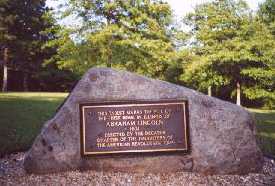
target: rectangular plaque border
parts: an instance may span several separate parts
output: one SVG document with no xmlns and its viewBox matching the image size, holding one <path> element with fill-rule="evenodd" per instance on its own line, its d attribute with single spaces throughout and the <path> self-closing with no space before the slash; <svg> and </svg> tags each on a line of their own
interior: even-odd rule
<svg viewBox="0 0 275 186">
<path fill-rule="evenodd" d="M 189 125 L 189 112 L 188 101 L 185 99 L 164 99 L 160 100 L 134 100 L 136 101 L 128 100 L 121 100 L 103 101 L 97 102 L 99 101 L 82 102 L 77 105 L 79 105 L 80 125 L 80 147 L 81 155 L 84 156 L 105 155 L 120 154 L 128 154 L 147 153 L 145 154 L 154 153 L 158 153 L 162 152 L 165 153 L 174 152 L 189 153 L 191 148 L 190 144 Z M 152 104 L 159 105 L 176 104 L 180 104 L 182 103 L 184 110 L 185 132 L 185 144 L 186 148 L 169 149 L 155 149 L 149 150 L 151 149 L 141 150 L 129 150 L 115 151 L 93 152 L 89 152 L 85 151 L 85 134 L 84 109 L 86 107 L 98 107 L 102 106 L 106 107 L 112 107 L 116 105 L 119 107 L 122 105 L 136 105 L 138 106 L 142 104 L 147 105 L 154 105 Z"/>
</svg>

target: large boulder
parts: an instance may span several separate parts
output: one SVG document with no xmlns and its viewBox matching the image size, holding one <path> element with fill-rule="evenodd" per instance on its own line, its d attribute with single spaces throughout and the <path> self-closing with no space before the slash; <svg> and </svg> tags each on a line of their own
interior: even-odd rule
<svg viewBox="0 0 275 186">
<path fill-rule="evenodd" d="M 34 142 L 31 148 L 25 157 L 24 165 L 26 170 L 31 173 L 44 173 L 78 169 L 84 170 L 87 169 L 135 172 L 159 172 L 190 171 L 199 172 L 205 174 L 245 174 L 251 172 L 256 172 L 261 169 L 263 159 L 262 154 L 256 143 L 255 136 L 255 122 L 250 113 L 240 106 L 211 97 L 202 94 L 193 90 L 162 81 L 151 79 L 131 73 L 122 71 L 118 71 L 107 68 L 93 68 L 88 71 L 78 83 L 62 106 L 53 118 L 45 123 L 41 132 Z M 143 154 L 122 155 L 110 157 L 85 157 L 81 156 L 80 147 L 80 132 L 79 103 L 82 102 L 117 100 L 158 100 L 169 99 L 187 99 L 189 103 L 189 109 L 191 152 L 188 154 L 173 154 L 175 153 L 144 156 Z"/>
</svg>

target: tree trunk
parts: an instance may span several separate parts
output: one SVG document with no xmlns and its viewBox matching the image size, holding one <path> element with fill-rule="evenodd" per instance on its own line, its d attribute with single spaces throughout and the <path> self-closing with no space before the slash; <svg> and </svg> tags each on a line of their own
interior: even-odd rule
<svg viewBox="0 0 275 186">
<path fill-rule="evenodd" d="M 110 68 L 112 67 L 112 54 L 110 48 L 108 53 L 108 57 L 107 61 L 108 59 L 107 63 L 107 67 Z"/>
<path fill-rule="evenodd" d="M 23 76 L 23 86 L 24 92 L 27 92 L 28 90 L 28 73 L 24 73 Z"/>
<path fill-rule="evenodd" d="M 208 96 L 212 96 L 211 86 L 209 86 L 208 89 Z"/>
<path fill-rule="evenodd" d="M 111 35 L 111 39 L 109 39 L 107 47 L 107 67 L 110 68 L 112 67 L 112 54 L 111 47 L 112 41 L 112 37 Z M 111 22 L 109 17 L 107 17 L 107 26 L 110 25 Z"/>
<path fill-rule="evenodd" d="M 108 52 L 107 56 L 108 54 L 107 58 L 108 62 L 107 60 L 107 67 L 110 68 L 112 67 L 112 51 L 111 47 L 112 41 L 112 36 L 108 43 L 108 50 L 107 54 Z"/>
<path fill-rule="evenodd" d="M 4 50 L 4 54 L 3 69 L 3 79 L 2 92 L 7 92 L 7 88 L 8 84 L 7 85 L 8 81 L 7 83 L 8 79 L 8 65 L 7 67 L 8 63 L 9 48 L 8 50 L 7 46 Z"/>
<path fill-rule="evenodd" d="M 241 87 L 239 82 L 237 82 L 237 98 L 236 103 L 237 105 L 241 105 Z"/>
</svg>

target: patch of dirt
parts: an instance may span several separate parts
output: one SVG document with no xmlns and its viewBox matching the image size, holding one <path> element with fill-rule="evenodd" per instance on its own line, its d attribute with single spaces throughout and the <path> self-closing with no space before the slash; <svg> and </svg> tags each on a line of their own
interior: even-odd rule
<svg viewBox="0 0 275 186">
<path fill-rule="evenodd" d="M 239 176 L 240 175 L 224 175 L 204 176 L 196 173 L 182 172 L 166 174 L 140 174 L 112 172 L 107 172 L 87 171 L 83 172 L 79 171 L 71 171 L 52 174 L 37 175 L 33 174 L 27 174 L 24 169 L 23 166 L 24 153 L 17 153 L 6 156 L 0 160 L 0 186 L 12 185 L 51 186 L 71 185 L 80 186 L 84 186 L 119 185 L 133 186 L 157 185 L 155 186 L 164 185 L 174 186 L 181 185 L 196 186 L 203 185 L 248 186 L 260 186 L 264 185 L 271 186 L 275 186 L 275 161 L 271 159 L 265 158 L 264 168 L 262 172 L 258 174 L 251 174 Z"/>
</svg>

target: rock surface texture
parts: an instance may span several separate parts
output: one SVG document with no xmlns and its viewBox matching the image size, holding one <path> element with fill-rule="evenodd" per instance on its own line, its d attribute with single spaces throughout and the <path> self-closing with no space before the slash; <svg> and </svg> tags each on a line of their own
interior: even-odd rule
<svg viewBox="0 0 275 186">
<path fill-rule="evenodd" d="M 78 83 L 68 98 L 52 119 L 46 122 L 40 134 L 36 139 L 32 147 L 25 157 L 24 166 L 27 172 L 34 173 L 44 173 L 78 169 L 82 170 L 89 169 L 104 171 L 141 172 L 148 172 L 152 173 L 163 172 L 189 171 L 198 172 L 209 175 L 212 174 L 245 174 L 251 172 L 256 172 L 261 169 L 263 161 L 263 156 L 256 143 L 255 136 L 255 125 L 253 117 L 243 108 L 233 104 L 211 97 L 204 95 L 193 90 L 158 80 L 154 80 L 127 72 L 114 70 L 106 68 L 93 68 L 88 71 Z M 189 120 L 191 147 L 191 152 L 187 154 L 144 155 L 140 154 L 136 155 L 123 155 L 108 157 L 82 157 L 80 150 L 80 132 L 79 103 L 84 102 L 116 100 L 160 100 L 163 99 L 187 99 L 189 103 Z"/>
</svg>

